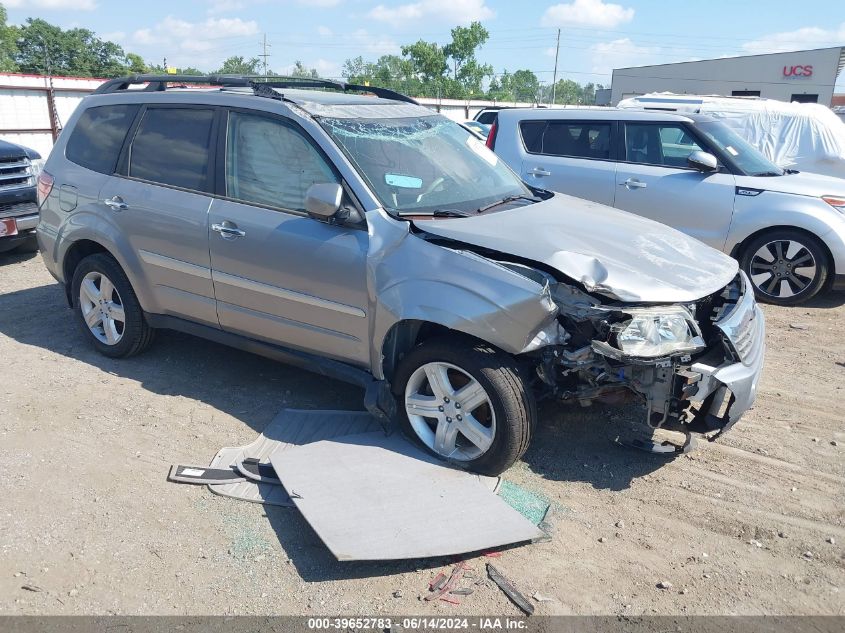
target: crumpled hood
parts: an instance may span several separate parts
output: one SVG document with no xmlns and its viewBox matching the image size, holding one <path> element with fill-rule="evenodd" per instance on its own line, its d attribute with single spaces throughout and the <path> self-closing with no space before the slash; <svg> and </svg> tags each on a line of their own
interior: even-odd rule
<svg viewBox="0 0 845 633">
<path fill-rule="evenodd" d="M 818 198 L 825 195 L 845 196 L 845 179 L 807 172 L 800 172 L 796 174 L 789 174 L 782 176 L 766 177 L 736 176 L 736 186 L 758 189 L 775 192 L 815 197 Z"/>
<path fill-rule="evenodd" d="M 449 218 L 415 221 L 418 228 L 432 234 L 544 264 L 581 283 L 587 290 L 624 301 L 650 303 L 669 303 L 694 301 L 723 288 L 737 275 L 738 265 L 732 258 L 674 229 L 650 220 L 600 204 L 561 194 L 557 194 L 543 202 L 467 218 Z"/>
</svg>

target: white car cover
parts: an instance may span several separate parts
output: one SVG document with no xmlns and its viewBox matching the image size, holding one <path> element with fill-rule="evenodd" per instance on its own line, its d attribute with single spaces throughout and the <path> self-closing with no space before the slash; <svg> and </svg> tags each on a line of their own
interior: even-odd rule
<svg viewBox="0 0 845 633">
<path fill-rule="evenodd" d="M 781 167 L 831 176 L 845 178 L 845 123 L 830 109 L 820 104 L 788 103 L 769 99 L 682 95 L 667 93 L 654 93 L 622 100 L 617 106 L 621 108 L 646 109 L 707 114 L 720 119 Z"/>
</svg>

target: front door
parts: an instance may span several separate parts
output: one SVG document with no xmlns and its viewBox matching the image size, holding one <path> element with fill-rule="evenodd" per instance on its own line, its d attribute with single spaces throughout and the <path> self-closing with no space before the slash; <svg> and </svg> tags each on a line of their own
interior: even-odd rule
<svg viewBox="0 0 845 633">
<path fill-rule="evenodd" d="M 369 366 L 368 333 L 368 299 L 366 277 L 367 232 L 359 227 L 332 225 L 313 219 L 304 212 L 305 191 L 314 183 L 340 182 L 339 177 L 323 153 L 296 124 L 280 116 L 232 110 L 228 115 L 225 157 L 225 197 L 213 200 L 209 214 L 211 264 L 220 325 L 225 330 L 362 365 Z"/>
<path fill-rule="evenodd" d="M 733 214 L 735 193 L 735 178 L 723 168 L 718 172 L 704 173 L 687 166 L 687 157 L 695 150 L 709 151 L 702 147 L 682 123 L 625 123 L 624 158 L 617 166 L 615 204 L 617 208 L 655 220 L 682 231 L 720 250 L 724 247 Z"/>
</svg>

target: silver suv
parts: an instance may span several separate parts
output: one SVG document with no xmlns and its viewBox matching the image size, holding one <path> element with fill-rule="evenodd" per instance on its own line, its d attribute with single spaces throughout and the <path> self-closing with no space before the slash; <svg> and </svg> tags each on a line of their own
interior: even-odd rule
<svg viewBox="0 0 845 633">
<path fill-rule="evenodd" d="M 669 225 L 737 258 L 761 300 L 782 305 L 802 304 L 829 286 L 845 290 L 845 179 L 781 169 L 720 121 L 707 115 L 603 108 L 555 110 L 505 109 L 498 112 L 496 124 L 488 137 L 488 145 L 531 185 L 570 194 L 628 211 Z"/>
<path fill-rule="evenodd" d="M 53 150 L 41 178 L 39 244 L 48 269 L 62 284 L 86 336 L 103 355 L 125 358 L 146 348 L 156 327 L 180 330 L 256 352 L 363 386 L 368 410 L 400 425 L 434 454 L 482 473 L 498 474 L 523 455 L 535 426 L 537 397 L 580 402 L 629 398 L 646 406 L 645 423 L 713 438 L 734 424 L 753 402 L 764 355 L 764 320 L 745 277 L 732 259 L 673 229 L 605 206 L 527 186 L 476 137 L 449 120 L 392 91 L 323 81 L 281 80 L 265 83 L 234 77 L 183 78 L 142 76 L 108 82 L 79 106 Z M 170 88 L 179 81 L 200 81 L 205 89 Z"/>
</svg>

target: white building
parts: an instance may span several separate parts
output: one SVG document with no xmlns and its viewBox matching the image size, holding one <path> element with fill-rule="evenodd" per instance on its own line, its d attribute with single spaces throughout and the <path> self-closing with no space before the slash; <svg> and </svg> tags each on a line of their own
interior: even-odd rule
<svg viewBox="0 0 845 633">
<path fill-rule="evenodd" d="M 819 49 L 726 58 L 615 69 L 613 73 L 611 103 L 615 106 L 621 99 L 654 92 L 667 92 L 683 94 L 738 96 L 756 96 L 784 101 L 814 102 L 830 106 L 837 78 L 845 65 L 845 46 Z"/>
</svg>

